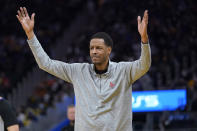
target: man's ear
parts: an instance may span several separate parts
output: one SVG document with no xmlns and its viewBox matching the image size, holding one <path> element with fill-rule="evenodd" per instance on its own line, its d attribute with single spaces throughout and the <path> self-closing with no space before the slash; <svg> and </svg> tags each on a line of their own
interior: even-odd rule
<svg viewBox="0 0 197 131">
<path fill-rule="evenodd" d="M 107 49 L 108 51 L 109 56 L 110 55 L 112 50 L 112 47 L 108 47 Z"/>
</svg>

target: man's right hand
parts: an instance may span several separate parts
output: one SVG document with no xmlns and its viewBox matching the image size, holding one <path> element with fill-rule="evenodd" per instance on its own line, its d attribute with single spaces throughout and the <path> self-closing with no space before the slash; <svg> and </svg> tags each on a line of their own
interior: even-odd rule
<svg viewBox="0 0 197 131">
<path fill-rule="evenodd" d="M 18 15 L 16 15 L 17 18 L 21 24 L 28 38 L 28 39 L 32 39 L 34 35 L 34 30 L 33 32 L 34 24 L 34 20 L 35 14 L 34 12 L 31 16 L 31 19 L 29 16 L 26 8 L 25 7 L 21 8 L 23 7 L 20 7 L 20 10 L 17 11 Z"/>
</svg>

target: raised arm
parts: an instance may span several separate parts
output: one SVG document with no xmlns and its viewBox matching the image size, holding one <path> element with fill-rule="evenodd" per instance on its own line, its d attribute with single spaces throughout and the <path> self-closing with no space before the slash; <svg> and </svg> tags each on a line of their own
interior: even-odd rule
<svg viewBox="0 0 197 131">
<path fill-rule="evenodd" d="M 35 35 L 33 30 L 35 21 L 34 22 L 35 13 L 32 14 L 30 18 L 26 8 L 24 7 L 20 7 L 20 10 L 18 10 L 18 15 L 16 15 L 17 18 L 21 24 L 28 38 L 27 42 L 28 42 L 29 45 L 39 67 L 40 68 L 45 71 L 62 79 L 68 82 L 71 82 L 72 74 L 73 76 L 73 71 L 75 67 L 74 64 L 69 64 L 59 61 L 50 59 L 50 58 L 43 49 L 41 45 Z"/>
<path fill-rule="evenodd" d="M 147 29 L 148 23 L 148 12 L 147 9 L 144 13 L 144 15 L 142 21 L 140 16 L 139 15 L 137 19 L 138 23 L 138 31 L 141 37 L 141 55 L 139 59 L 133 62 L 127 62 L 126 65 L 126 72 L 128 72 L 128 80 L 132 83 L 134 82 L 142 76 L 149 70 L 151 63 L 151 54 L 150 47 L 148 39 Z"/>
<path fill-rule="evenodd" d="M 131 70 L 132 83 L 134 82 L 142 76 L 149 70 L 151 63 L 151 55 L 150 48 L 149 44 L 147 31 L 148 21 L 148 12 L 149 11 L 145 10 L 144 15 L 142 21 L 140 16 L 139 15 L 137 19 L 138 23 L 138 31 L 141 37 L 141 54 L 140 59 L 137 60 L 133 62 Z"/>
</svg>

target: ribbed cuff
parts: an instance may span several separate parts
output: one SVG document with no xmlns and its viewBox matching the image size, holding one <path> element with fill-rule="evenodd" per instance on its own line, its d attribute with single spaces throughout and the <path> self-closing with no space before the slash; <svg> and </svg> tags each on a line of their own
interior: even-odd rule
<svg viewBox="0 0 197 131">
<path fill-rule="evenodd" d="M 145 46 L 149 45 L 149 41 L 148 43 L 143 43 L 141 42 L 142 47 L 143 46 Z"/>
<path fill-rule="evenodd" d="M 31 45 L 36 45 L 40 42 L 36 39 L 38 38 L 34 35 L 32 39 L 29 40 L 27 39 L 28 44 Z"/>
</svg>

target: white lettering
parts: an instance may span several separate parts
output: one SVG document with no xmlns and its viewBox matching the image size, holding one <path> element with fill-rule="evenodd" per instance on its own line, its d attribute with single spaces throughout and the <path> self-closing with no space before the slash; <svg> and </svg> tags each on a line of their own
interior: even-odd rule
<svg viewBox="0 0 197 131">
<path fill-rule="evenodd" d="M 143 95 L 139 95 L 141 96 L 137 96 L 136 98 L 132 97 L 132 104 L 133 108 L 139 108 L 140 106 L 144 106 L 148 108 L 153 107 L 157 107 L 159 104 L 158 96 L 156 95 L 145 95 L 147 96 Z"/>
</svg>

